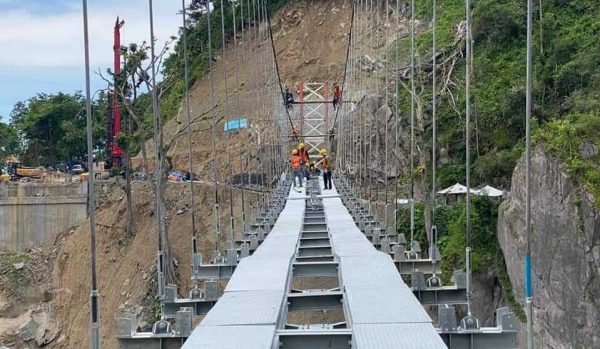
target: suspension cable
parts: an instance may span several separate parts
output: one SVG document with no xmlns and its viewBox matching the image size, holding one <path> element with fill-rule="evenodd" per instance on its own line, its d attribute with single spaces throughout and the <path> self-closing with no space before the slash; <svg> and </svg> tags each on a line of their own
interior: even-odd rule
<svg viewBox="0 0 600 349">
<path fill-rule="evenodd" d="M 465 93 L 466 113 L 465 128 L 466 176 L 466 185 L 467 189 L 466 200 L 466 268 L 467 276 L 466 280 L 467 294 L 467 308 L 468 316 L 471 316 L 472 291 L 471 268 L 471 228 L 470 205 L 470 124 L 471 108 L 470 101 L 471 67 L 471 32 L 470 0 L 465 0 L 466 16 L 466 62 L 465 85 Z"/>
<path fill-rule="evenodd" d="M 188 155 L 190 179 L 190 203 L 192 239 L 192 258 L 197 252 L 196 228 L 195 223 L 195 204 L 194 181 L 192 146 L 191 127 L 191 114 L 189 92 L 189 67 L 187 41 L 187 30 L 186 19 L 187 9 L 185 5 L 185 0 L 182 0 L 183 47 L 184 73 L 184 92 L 185 96 L 187 127 L 188 149 Z"/>
<path fill-rule="evenodd" d="M 156 211 L 158 238 L 158 261 L 157 273 L 158 293 L 160 300 L 164 295 L 164 289 L 165 283 L 163 246 L 166 242 L 163 235 L 164 233 L 163 206 L 162 201 L 163 197 L 162 188 L 163 177 L 162 168 L 162 162 L 163 158 L 161 140 L 161 122 L 159 114 L 159 105 L 156 87 L 155 44 L 153 13 L 153 7 L 152 0 L 149 0 L 150 34 L 151 61 L 152 79 L 151 85 L 152 89 L 151 93 L 152 97 L 153 123 L 154 126 L 153 139 L 155 147 L 155 189 Z M 161 301 L 161 314 L 163 306 Z"/>
<path fill-rule="evenodd" d="M 86 125 L 87 155 L 89 176 L 88 183 L 88 198 L 90 238 L 91 266 L 90 315 L 90 331 L 91 349 L 100 349 L 100 313 L 98 300 L 99 296 L 98 292 L 96 254 L 96 206 L 94 169 L 93 167 L 92 110 L 90 80 L 89 36 L 88 35 L 88 11 L 87 0 L 83 0 L 84 47 L 85 67 L 86 112 Z"/>
<path fill-rule="evenodd" d="M 532 278 L 531 255 L 531 154 L 531 125 L 532 103 L 532 71 L 533 67 L 532 58 L 532 17 L 533 5 L 532 0 L 527 0 L 527 52 L 526 75 L 526 236 L 525 273 L 525 291 L 527 339 L 527 345 L 528 349 L 534 349 L 533 317 L 533 299 Z"/>
<path fill-rule="evenodd" d="M 223 79 L 224 89 L 224 100 L 223 109 L 225 116 L 225 121 L 228 128 L 230 120 L 228 106 L 228 85 L 227 81 L 228 77 L 228 71 L 226 55 L 225 25 L 224 0 L 221 0 L 220 8 L 221 12 L 221 29 L 222 49 L 224 80 Z M 234 221 L 233 198 L 232 171 L 232 162 L 228 160 L 229 185 L 228 185 L 230 209 L 229 211 L 230 231 L 230 248 L 232 248 L 235 240 Z M 230 159 L 230 136 L 225 133 L 227 158 Z M 235 4 L 230 5 L 235 7 Z"/>
<path fill-rule="evenodd" d="M 411 42 L 411 61 L 410 65 L 411 77 L 411 109 L 410 132 L 410 219 L 411 249 L 414 238 L 415 223 L 414 221 L 415 217 L 414 192 L 414 167 L 415 129 L 414 125 L 415 121 L 415 96 L 416 92 L 415 87 L 415 0 L 411 0 L 411 26 L 410 30 Z"/>
<path fill-rule="evenodd" d="M 436 161 L 437 131 L 436 127 L 437 107 L 437 88 L 436 84 L 437 76 L 437 41 L 436 31 L 437 29 L 437 4 L 436 0 L 432 0 L 432 51 L 432 133 L 432 180 L 431 203 L 431 223 L 432 221 L 430 244 L 432 256 L 430 257 L 434 266 L 433 270 L 435 275 L 436 254 L 437 236 L 437 229 L 435 221 L 436 205 Z"/>
<path fill-rule="evenodd" d="M 277 74 L 278 83 L 281 97 L 284 103 L 286 103 L 285 98 L 283 93 L 283 89 L 282 85 L 280 72 L 277 60 L 277 55 L 274 43 L 270 21 L 270 19 L 267 12 L 266 17 L 266 19 L 268 31 L 268 34 L 270 41 L 274 58 L 275 66 Z M 294 126 L 289 112 L 288 108 L 285 108 L 286 112 L 290 125 L 293 129 Z"/>
<path fill-rule="evenodd" d="M 239 162 L 241 177 L 241 217 L 242 233 L 246 232 L 245 195 L 245 185 L 244 180 L 245 168 L 242 153 L 243 146 L 242 141 L 242 137 L 237 137 L 238 142 Z M 240 48 L 238 47 L 237 38 L 236 13 L 234 3 L 233 8 L 234 41 L 234 45 L 236 52 L 236 88 L 238 89 L 237 98 L 237 114 L 240 114 L 241 106 L 241 90 L 239 74 L 240 68 Z M 245 40 L 244 23 L 244 11 L 243 13 L 244 4 L 243 0 L 240 0 L 240 7 L 241 35 L 242 45 L 241 49 L 242 53 L 242 61 L 244 61 Z"/>
<path fill-rule="evenodd" d="M 346 52 L 346 60 L 345 58 L 346 63 L 344 67 L 343 79 L 342 84 L 342 99 L 339 103 L 343 103 L 343 98 L 346 84 L 347 70 L 349 62 L 350 49 L 352 41 L 352 30 L 354 23 L 354 13 L 355 9 L 354 6 L 354 2 L 352 2 L 351 13 L 351 17 L 350 30 L 348 38 L 348 42 Z M 335 127 L 340 110 L 339 106 L 336 112 L 336 113 L 333 124 Z"/>
<path fill-rule="evenodd" d="M 400 48 L 399 39 L 400 41 L 399 28 L 400 6 L 399 0 L 396 0 L 396 22 L 395 63 L 395 109 L 396 113 L 395 118 L 395 149 L 398 154 L 400 150 L 399 133 L 399 100 L 400 92 L 399 87 L 400 83 L 399 70 L 399 58 Z M 394 212 L 394 223 L 397 219 L 398 204 L 399 188 L 399 183 L 398 178 L 400 171 L 399 161 L 395 159 L 394 161 L 395 165 L 395 182 L 394 195 L 395 199 Z"/>
<path fill-rule="evenodd" d="M 388 218 L 388 177 L 387 173 L 388 161 L 388 117 L 386 113 L 385 124 L 385 138 L 384 161 L 384 166 L 382 172 L 384 176 L 384 203 L 385 201 L 384 210 L 384 223 L 387 230 Z M 387 54 L 386 54 L 384 75 L 385 75 L 384 89 L 385 97 L 385 106 L 388 107 L 388 65 Z M 386 13 L 385 24 L 385 35 L 387 38 L 387 30 L 389 18 L 388 12 L 389 8 L 389 0 L 386 0 L 385 15 Z"/>
<path fill-rule="evenodd" d="M 210 3 L 207 3 L 207 10 L 208 48 L 209 50 L 208 61 L 210 81 L 211 107 L 212 144 L 213 160 L 214 181 L 215 189 L 214 218 L 215 231 L 216 235 L 215 250 L 218 254 L 219 248 L 219 241 L 221 233 L 220 228 L 220 203 L 218 185 L 218 171 L 217 164 L 218 166 L 216 147 L 216 128 L 215 95 L 215 87 L 213 67 L 212 35 L 212 25 Z"/>
</svg>

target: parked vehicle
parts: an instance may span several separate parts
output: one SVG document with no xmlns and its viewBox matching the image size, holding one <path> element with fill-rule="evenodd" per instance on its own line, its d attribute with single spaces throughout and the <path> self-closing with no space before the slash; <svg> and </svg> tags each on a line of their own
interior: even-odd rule
<svg viewBox="0 0 600 349">
<path fill-rule="evenodd" d="M 72 171 L 73 174 L 80 174 L 84 172 L 82 165 L 78 164 L 73 166 Z"/>
</svg>

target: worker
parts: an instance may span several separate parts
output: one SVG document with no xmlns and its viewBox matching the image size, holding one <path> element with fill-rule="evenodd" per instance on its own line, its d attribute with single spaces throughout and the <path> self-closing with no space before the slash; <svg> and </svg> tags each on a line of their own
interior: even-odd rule
<svg viewBox="0 0 600 349">
<path fill-rule="evenodd" d="M 293 184 L 295 188 L 299 186 L 301 189 L 302 187 L 302 172 L 301 170 L 302 166 L 302 162 L 301 158 L 298 153 L 298 149 L 294 148 L 292 151 L 292 155 L 290 159 L 291 166 L 292 170 L 292 176 Z M 298 179 L 299 183 L 299 185 L 296 184 L 296 178 Z"/>
<path fill-rule="evenodd" d="M 292 138 L 294 141 L 298 141 L 299 139 L 300 133 L 299 129 L 295 126 L 294 125 L 292 132 Z"/>
<path fill-rule="evenodd" d="M 284 100 L 286 109 L 289 111 L 292 109 L 292 105 L 294 102 L 294 98 L 292 93 L 287 86 L 286 86 L 284 94 Z"/>
<path fill-rule="evenodd" d="M 337 109 L 335 108 L 341 104 L 341 97 L 342 99 L 341 91 L 339 85 L 335 84 L 337 85 L 334 85 L 333 107 L 334 111 L 335 110 Z"/>
<path fill-rule="evenodd" d="M 300 143 L 298 147 L 299 149 L 299 156 L 301 157 L 302 163 L 302 176 L 303 178 L 307 176 L 307 166 L 305 166 L 306 162 L 310 161 L 310 157 L 304 143 Z"/>
<path fill-rule="evenodd" d="M 324 148 L 320 150 L 320 153 L 323 158 L 321 161 L 321 169 L 323 173 L 323 178 L 324 182 L 325 190 L 331 190 L 332 188 L 332 177 L 329 159 L 327 156 L 327 152 Z"/>
<path fill-rule="evenodd" d="M 311 176 L 310 167 L 310 160 L 309 162 L 308 160 L 304 162 L 304 175 L 307 181 L 310 180 L 310 174 Z"/>
</svg>

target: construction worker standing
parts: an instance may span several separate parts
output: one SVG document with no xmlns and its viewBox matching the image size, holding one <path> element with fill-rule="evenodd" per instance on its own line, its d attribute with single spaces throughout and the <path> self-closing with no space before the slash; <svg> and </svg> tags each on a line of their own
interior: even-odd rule
<svg viewBox="0 0 600 349">
<path fill-rule="evenodd" d="M 311 162 L 310 161 L 310 158 L 305 146 L 304 143 L 300 143 L 299 146 L 299 155 L 302 161 L 301 169 L 302 177 L 307 177 L 308 171 L 307 167 L 308 169 L 307 163 Z"/>
<path fill-rule="evenodd" d="M 302 160 L 298 153 L 298 150 L 294 148 L 292 151 L 292 155 L 290 159 L 291 166 L 292 170 L 292 178 L 294 186 L 295 187 L 297 187 L 296 180 L 297 177 L 299 183 L 299 187 L 302 188 L 302 169 L 301 171 L 302 165 Z"/>
<path fill-rule="evenodd" d="M 324 157 L 323 158 L 321 162 L 321 167 L 323 174 L 323 178 L 324 182 L 325 190 L 329 190 L 332 189 L 332 177 L 329 159 L 327 155 L 327 151 L 324 148 L 320 150 L 320 154 Z"/>
<path fill-rule="evenodd" d="M 338 108 L 341 103 L 342 96 L 341 91 L 339 85 L 336 84 L 334 87 L 333 106 L 333 108 L 335 111 L 337 106 Z"/>
</svg>

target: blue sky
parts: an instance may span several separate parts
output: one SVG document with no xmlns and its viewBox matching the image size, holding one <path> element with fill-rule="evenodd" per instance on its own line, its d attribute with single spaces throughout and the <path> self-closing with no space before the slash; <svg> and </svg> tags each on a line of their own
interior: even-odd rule
<svg viewBox="0 0 600 349">
<path fill-rule="evenodd" d="M 15 103 L 33 96 L 38 93 L 73 92 L 84 89 L 84 74 L 82 20 L 82 0 L 0 0 L 0 46 L 2 50 L 0 54 L 0 113 L 4 122 L 8 122 L 8 117 Z M 90 37 L 91 43 L 90 53 L 92 71 L 104 71 L 112 65 L 112 51 L 113 27 L 118 15 L 126 21 L 123 34 L 123 43 L 149 41 L 148 0 L 88 0 Z M 182 19 L 178 13 L 181 6 L 181 0 L 154 0 L 155 26 L 155 34 L 160 45 L 176 33 Z M 105 87 L 105 83 L 93 73 L 92 92 Z"/>
</svg>

